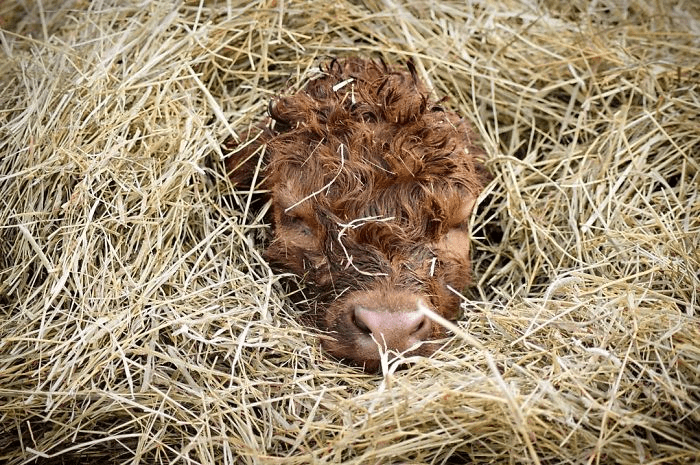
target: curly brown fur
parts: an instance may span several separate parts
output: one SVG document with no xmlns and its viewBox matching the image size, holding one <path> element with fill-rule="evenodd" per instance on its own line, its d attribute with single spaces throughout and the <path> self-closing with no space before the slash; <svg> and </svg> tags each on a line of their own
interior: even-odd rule
<svg viewBox="0 0 700 465">
<path fill-rule="evenodd" d="M 244 150 L 235 151 L 227 163 L 235 183 L 249 183 L 257 160 L 248 156 L 259 146 L 266 143 L 263 186 L 271 191 L 274 238 L 265 252 L 267 259 L 276 267 L 302 277 L 313 297 L 317 326 L 335 338 L 324 342 L 324 348 L 331 354 L 375 370 L 378 365 L 378 352 L 372 355 L 359 339 L 367 336 L 367 328 L 355 321 L 356 309 L 371 306 L 373 311 L 395 313 L 411 311 L 422 304 L 450 320 L 458 316 L 459 298 L 447 288 L 462 289 L 470 282 L 468 221 L 475 202 L 489 177 L 482 165 L 484 151 L 477 145 L 474 133 L 463 119 L 430 100 L 412 65 L 405 70 L 358 58 L 331 61 L 321 68 L 322 76 L 310 81 L 300 93 L 276 98 L 269 106 L 271 121 L 256 141 Z M 421 339 L 432 340 L 444 336 L 444 328 L 433 323 L 429 336 Z M 411 353 L 430 354 L 436 346 L 425 344 Z"/>
</svg>

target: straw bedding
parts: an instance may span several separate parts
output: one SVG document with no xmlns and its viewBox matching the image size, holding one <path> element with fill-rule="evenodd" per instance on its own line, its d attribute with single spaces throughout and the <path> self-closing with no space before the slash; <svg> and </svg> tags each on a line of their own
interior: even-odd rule
<svg viewBox="0 0 700 465">
<path fill-rule="evenodd" d="M 693 2 L 515 0 L 458 2 L 237 2 L 40 1 L 0 3 L 0 463 L 358 463 L 698 463 L 700 452 L 700 8 Z M 270 95 L 299 88 L 324 56 L 380 56 L 391 63 L 413 58 L 419 72 L 448 106 L 471 118 L 489 153 L 488 167 L 495 177 L 473 218 L 475 286 L 465 291 L 464 316 L 443 349 L 430 358 L 413 358 L 405 370 L 386 363 L 384 376 L 367 375 L 328 358 L 320 351 L 317 334 L 300 324 L 288 293 L 260 256 L 267 236 L 262 213 L 224 175 L 221 143 L 262 118 Z"/>
</svg>

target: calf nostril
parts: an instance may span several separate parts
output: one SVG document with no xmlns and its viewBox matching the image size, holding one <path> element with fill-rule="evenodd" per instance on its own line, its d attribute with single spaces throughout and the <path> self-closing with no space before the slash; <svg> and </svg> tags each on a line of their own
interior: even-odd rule
<svg viewBox="0 0 700 465">
<path fill-rule="evenodd" d="M 361 307 L 357 307 L 354 311 L 352 317 L 352 321 L 355 326 L 362 332 L 366 334 L 371 334 L 372 330 L 368 326 L 364 318 L 366 315 L 367 310 L 366 310 Z"/>
<path fill-rule="evenodd" d="M 375 337 L 382 333 L 387 332 L 387 326 L 385 323 L 384 315 L 380 312 L 368 309 L 362 306 L 357 306 L 353 312 L 353 323 L 362 333 L 368 336 L 375 335 Z"/>
<path fill-rule="evenodd" d="M 419 340 L 425 339 L 430 335 L 431 329 L 431 323 L 427 316 L 421 315 L 422 317 L 415 325 L 410 332 L 410 335 L 414 337 Z"/>
</svg>

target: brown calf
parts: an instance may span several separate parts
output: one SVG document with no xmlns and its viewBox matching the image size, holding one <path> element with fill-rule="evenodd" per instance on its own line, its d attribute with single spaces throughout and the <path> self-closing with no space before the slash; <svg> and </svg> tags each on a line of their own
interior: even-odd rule
<svg viewBox="0 0 700 465">
<path fill-rule="evenodd" d="M 460 298 L 451 289 L 462 290 L 470 281 L 470 243 L 468 222 L 477 197 L 489 178 L 481 163 L 485 156 L 467 122 L 429 99 L 427 90 L 410 62 L 405 71 L 360 58 L 331 61 L 321 67 L 322 75 L 312 80 L 297 94 L 274 99 L 269 106 L 270 121 L 256 141 L 233 152 L 227 163 L 233 182 L 249 186 L 257 161 L 250 156 L 262 144 L 266 144 L 262 186 L 270 191 L 274 237 L 266 251 L 266 258 L 277 268 L 300 276 L 311 294 L 316 326 L 332 337 L 323 339 L 323 348 L 334 356 L 375 372 L 379 367 L 380 349 L 426 355 L 433 353 L 437 344 L 429 342 L 445 336 L 445 330 L 424 315 L 424 307 L 452 320 L 458 317 Z"/>
</svg>

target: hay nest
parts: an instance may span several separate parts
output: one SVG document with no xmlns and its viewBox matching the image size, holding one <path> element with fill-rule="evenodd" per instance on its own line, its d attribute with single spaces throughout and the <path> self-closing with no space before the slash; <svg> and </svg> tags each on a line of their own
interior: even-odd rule
<svg viewBox="0 0 700 465">
<path fill-rule="evenodd" d="M 698 463 L 700 456 L 700 10 L 694 2 L 516 0 L 456 2 L 338 2 L 228 1 L 174 2 L 47 0 L 0 4 L 0 463 L 355 463 Z M 298 323 L 286 292 L 260 256 L 266 225 L 250 204 L 250 193 L 237 191 L 224 176 L 221 143 L 262 117 L 270 95 L 298 86 L 323 56 L 378 55 L 393 63 L 412 58 L 437 95 L 473 121 L 489 152 L 489 168 L 495 176 L 474 216 L 476 282 L 458 331 L 434 357 L 413 359 L 404 371 L 389 365 L 384 376 L 367 375 L 324 357 L 315 334 Z"/>
</svg>

